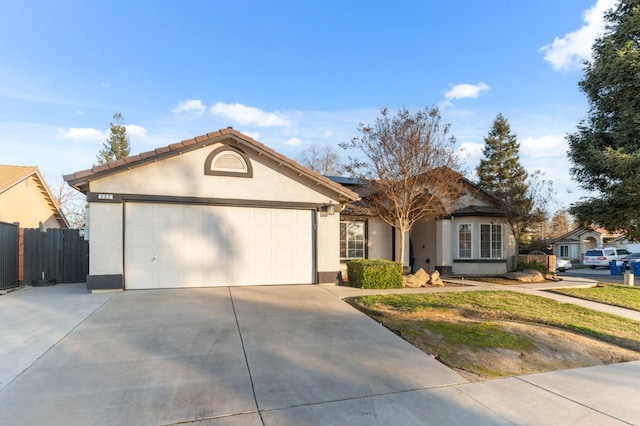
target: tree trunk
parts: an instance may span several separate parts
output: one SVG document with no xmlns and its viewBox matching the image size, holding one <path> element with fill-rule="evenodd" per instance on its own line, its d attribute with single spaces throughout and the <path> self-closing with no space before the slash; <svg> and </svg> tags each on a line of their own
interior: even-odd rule
<svg viewBox="0 0 640 426">
<path fill-rule="evenodd" d="M 405 245 L 406 227 L 403 225 L 399 225 L 397 229 L 398 230 L 400 234 L 399 251 L 399 259 L 395 260 L 400 263 L 404 266 L 405 250 Z"/>
</svg>

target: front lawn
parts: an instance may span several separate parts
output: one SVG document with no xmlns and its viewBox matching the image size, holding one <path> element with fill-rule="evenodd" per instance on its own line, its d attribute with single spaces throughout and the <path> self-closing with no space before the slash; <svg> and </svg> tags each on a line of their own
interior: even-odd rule
<svg viewBox="0 0 640 426">
<path fill-rule="evenodd" d="M 600 283 L 596 287 L 588 288 L 573 288 L 555 289 L 550 291 L 556 293 L 593 301 L 607 304 L 624 308 L 640 311 L 640 287 L 634 287 Z"/>
<path fill-rule="evenodd" d="M 507 291 L 470 291 L 450 293 L 409 294 L 365 296 L 348 300 L 352 304 L 408 341 L 471 379 L 485 379 L 607 363 L 640 359 L 640 324 L 631 320 L 540 297 Z"/>
</svg>

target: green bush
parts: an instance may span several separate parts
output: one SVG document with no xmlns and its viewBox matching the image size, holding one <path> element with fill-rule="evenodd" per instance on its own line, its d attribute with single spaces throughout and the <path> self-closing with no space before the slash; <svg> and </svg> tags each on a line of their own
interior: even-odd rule
<svg viewBox="0 0 640 426">
<path fill-rule="evenodd" d="M 528 269 L 534 269 L 539 271 L 544 274 L 548 273 L 549 271 L 547 265 L 540 262 L 536 260 L 531 260 L 533 261 L 527 262 L 519 261 L 515 269 L 517 271 L 522 271 Z"/>
<path fill-rule="evenodd" d="M 347 270 L 350 286 L 359 288 L 374 289 L 403 288 L 403 279 L 402 275 L 403 269 L 401 263 L 385 260 L 360 259 L 351 261 L 347 265 Z"/>
</svg>

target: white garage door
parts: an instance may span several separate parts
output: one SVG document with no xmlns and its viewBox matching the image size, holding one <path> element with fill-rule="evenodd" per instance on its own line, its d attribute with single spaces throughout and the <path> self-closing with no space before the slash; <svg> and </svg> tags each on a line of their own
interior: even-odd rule
<svg viewBox="0 0 640 426">
<path fill-rule="evenodd" d="M 308 210 L 167 204 L 135 203 L 128 202 L 126 206 L 125 221 L 125 288 L 130 289 L 225 286 L 275 284 L 308 284 L 313 282 L 313 250 L 312 211 Z"/>
</svg>

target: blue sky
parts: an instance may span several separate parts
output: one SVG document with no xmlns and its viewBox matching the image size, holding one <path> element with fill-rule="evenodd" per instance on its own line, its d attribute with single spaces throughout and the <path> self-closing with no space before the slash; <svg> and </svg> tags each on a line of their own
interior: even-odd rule
<svg viewBox="0 0 640 426">
<path fill-rule="evenodd" d="M 529 170 L 541 169 L 554 183 L 560 208 L 585 195 L 570 178 L 565 137 L 588 112 L 588 104 L 576 84 L 582 77 L 581 62 L 589 57 L 592 40 L 602 31 L 601 12 L 615 4 L 615 0 L 539 0 L 325 1 L 320 2 L 298 1 L 68 1 L 48 2 L 24 0 L 0 6 L 0 164 L 38 165 L 50 181 L 62 175 L 92 167 L 106 137 L 114 112 L 123 113 L 134 154 L 230 126 L 295 159 L 311 144 L 338 144 L 358 135 L 358 123 L 373 123 L 382 107 L 417 109 L 437 105 L 458 141 L 461 157 L 472 178 L 487 134 L 498 112 L 504 114 L 521 143 L 521 163 Z"/>
</svg>

